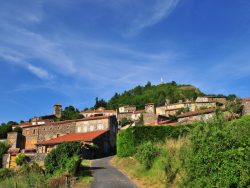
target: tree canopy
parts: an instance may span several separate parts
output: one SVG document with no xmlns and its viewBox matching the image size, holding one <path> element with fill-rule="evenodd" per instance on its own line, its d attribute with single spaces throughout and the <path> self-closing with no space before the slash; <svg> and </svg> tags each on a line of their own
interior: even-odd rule
<svg viewBox="0 0 250 188">
<path fill-rule="evenodd" d="M 65 108 L 62 112 L 62 114 L 61 118 L 59 118 L 60 121 L 67 120 L 73 120 L 83 118 L 85 117 L 81 114 L 80 115 L 80 111 L 76 108 L 73 106 L 67 106 L 69 107 L 65 107 Z"/>
<path fill-rule="evenodd" d="M 13 121 L 9 121 L 8 123 L 2 123 L 0 126 L 0 139 L 5 139 L 7 138 L 7 134 L 8 132 L 12 132 L 12 126 L 14 125 L 18 125 L 18 123 Z"/>
<path fill-rule="evenodd" d="M 119 107 L 119 105 L 135 105 L 139 109 L 143 109 L 145 104 L 148 103 L 155 103 L 157 107 L 158 106 L 164 105 L 166 99 L 169 99 L 171 103 L 179 102 L 177 101 L 180 100 L 184 100 L 188 99 L 190 100 L 194 100 L 199 96 L 205 95 L 201 92 L 201 91 L 193 86 L 189 85 L 178 85 L 176 82 L 172 81 L 174 82 L 160 84 L 158 85 L 152 85 L 151 82 L 146 82 L 148 83 L 144 86 L 136 86 L 135 88 L 128 91 L 124 91 L 124 92 L 120 94 L 116 93 L 115 94 L 108 102 L 107 105 L 108 109 L 115 109 Z"/>
</svg>

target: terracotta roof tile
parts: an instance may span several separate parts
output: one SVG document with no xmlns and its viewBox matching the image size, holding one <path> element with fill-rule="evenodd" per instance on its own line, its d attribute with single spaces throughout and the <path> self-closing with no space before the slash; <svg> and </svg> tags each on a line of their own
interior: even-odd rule
<svg viewBox="0 0 250 188">
<path fill-rule="evenodd" d="M 245 102 L 250 101 L 250 97 L 246 98 L 243 98 L 242 101 Z"/>
<path fill-rule="evenodd" d="M 55 138 L 45 141 L 37 143 L 36 145 L 53 145 L 62 143 L 67 142 L 87 141 L 92 141 L 96 138 L 105 133 L 109 131 L 106 130 L 101 130 L 103 131 L 98 131 L 83 133 L 72 133 L 56 138 Z"/>
</svg>

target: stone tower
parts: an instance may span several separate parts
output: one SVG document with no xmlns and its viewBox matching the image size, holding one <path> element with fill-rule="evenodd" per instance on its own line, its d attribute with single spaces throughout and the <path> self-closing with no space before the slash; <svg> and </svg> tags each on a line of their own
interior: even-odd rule
<svg viewBox="0 0 250 188">
<path fill-rule="evenodd" d="M 150 104 L 145 104 L 145 112 L 147 113 L 151 113 L 155 114 L 155 107 L 154 103 L 148 103 Z"/>
<path fill-rule="evenodd" d="M 56 117 L 59 118 L 62 116 L 62 105 L 60 103 L 56 103 L 54 106 L 53 112 Z"/>
</svg>

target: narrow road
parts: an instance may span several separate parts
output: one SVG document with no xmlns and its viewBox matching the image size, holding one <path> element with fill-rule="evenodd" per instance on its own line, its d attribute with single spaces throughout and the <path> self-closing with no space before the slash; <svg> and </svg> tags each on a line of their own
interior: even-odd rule
<svg viewBox="0 0 250 188">
<path fill-rule="evenodd" d="M 91 188 L 136 188 L 136 186 L 129 180 L 127 176 L 126 176 L 110 164 L 109 163 L 109 162 L 112 157 L 105 157 L 107 158 L 97 159 L 92 161 L 91 169 L 92 169 L 93 174 L 94 178 L 94 182 L 92 184 Z"/>
</svg>

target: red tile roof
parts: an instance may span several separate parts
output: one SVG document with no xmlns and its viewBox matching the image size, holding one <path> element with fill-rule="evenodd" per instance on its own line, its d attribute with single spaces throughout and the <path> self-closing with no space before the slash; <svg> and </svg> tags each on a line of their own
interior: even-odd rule
<svg viewBox="0 0 250 188">
<path fill-rule="evenodd" d="M 92 141 L 96 138 L 105 133 L 109 131 L 106 130 L 101 130 L 103 131 L 98 131 L 83 133 L 72 133 L 56 138 L 55 138 L 45 141 L 37 143 L 36 145 L 54 145 L 66 142 L 70 142 L 85 141 Z"/>
<path fill-rule="evenodd" d="M 246 98 L 243 98 L 242 101 L 245 102 L 250 101 L 250 97 Z"/>
<path fill-rule="evenodd" d="M 7 153 L 12 154 L 16 154 L 20 152 L 20 148 L 9 148 L 7 152 Z"/>
<path fill-rule="evenodd" d="M 180 118 L 192 116 L 194 116 L 198 115 L 211 113 L 215 111 L 215 108 L 208 108 L 210 109 L 200 110 L 187 112 L 179 115 L 176 117 Z"/>
</svg>

